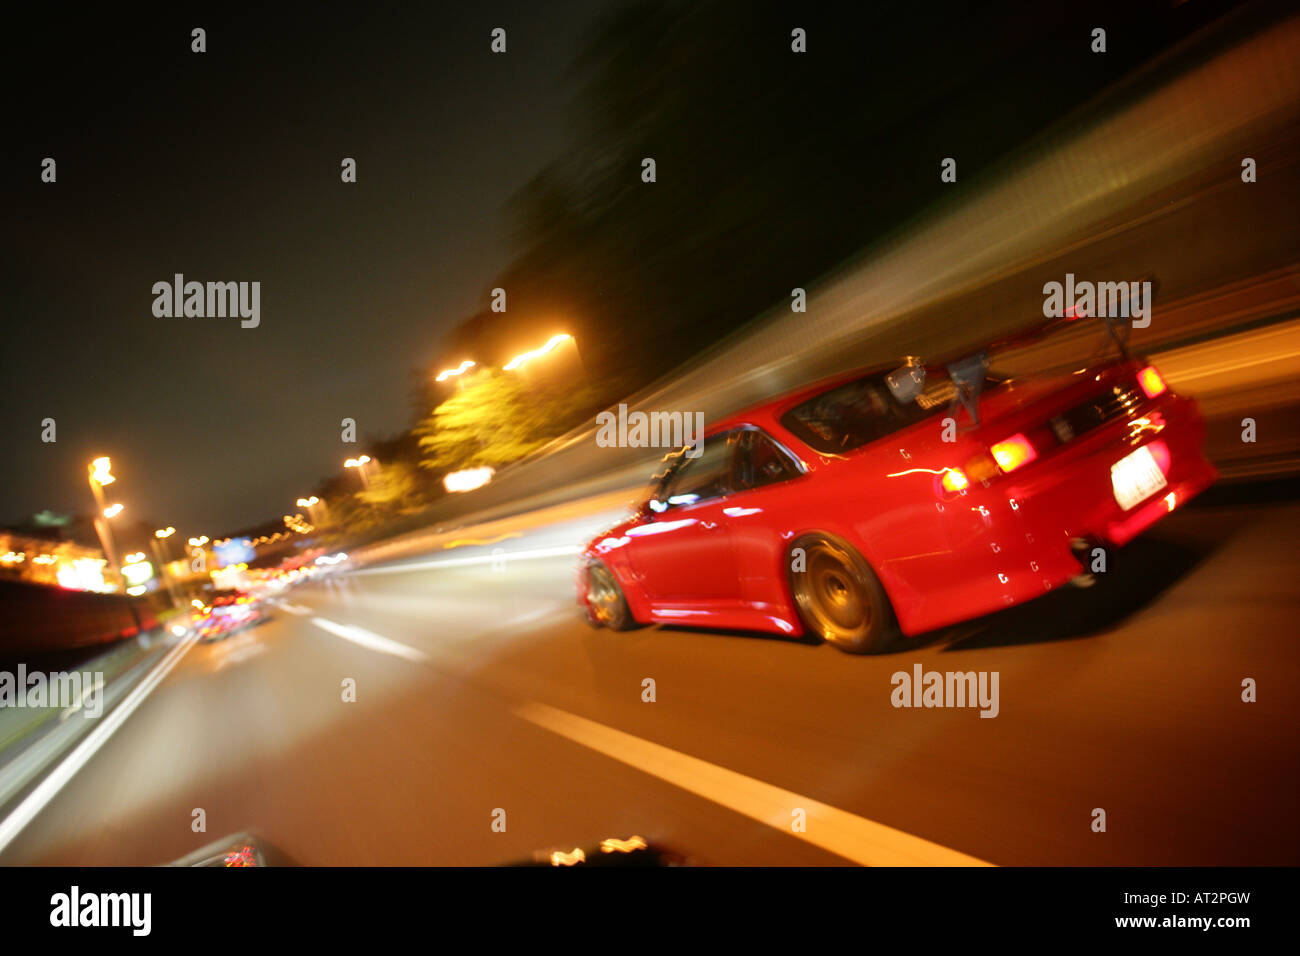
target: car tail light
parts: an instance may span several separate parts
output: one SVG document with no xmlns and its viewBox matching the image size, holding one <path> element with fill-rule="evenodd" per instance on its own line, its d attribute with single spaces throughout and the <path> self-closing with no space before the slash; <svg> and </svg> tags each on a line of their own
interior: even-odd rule
<svg viewBox="0 0 1300 956">
<path fill-rule="evenodd" d="M 1149 365 L 1138 372 L 1137 377 L 1138 382 L 1143 391 L 1148 398 L 1154 398 L 1163 393 L 1167 390 L 1167 385 L 1155 366 Z"/>
<path fill-rule="evenodd" d="M 966 475 L 961 469 L 949 467 L 943 472 L 940 482 L 945 491 L 955 494 L 965 490 L 969 485 L 969 481 Z"/>
<path fill-rule="evenodd" d="M 990 451 L 1001 470 L 1005 473 L 1011 472 L 1036 459 L 1037 453 L 1033 445 L 1025 435 L 1018 433 L 991 446 Z"/>
</svg>

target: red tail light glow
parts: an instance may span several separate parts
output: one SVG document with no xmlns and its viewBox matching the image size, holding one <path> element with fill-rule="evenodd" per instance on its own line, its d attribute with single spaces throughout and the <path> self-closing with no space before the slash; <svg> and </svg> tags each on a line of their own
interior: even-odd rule
<svg viewBox="0 0 1300 956">
<path fill-rule="evenodd" d="M 958 493 L 965 490 L 969 485 L 969 480 L 963 471 L 958 468 L 948 468 L 943 472 L 940 482 L 943 488 L 950 493 Z"/>
<path fill-rule="evenodd" d="M 1033 445 L 1023 434 L 1018 433 L 1006 439 L 991 446 L 990 450 L 999 468 L 1005 473 L 1011 472 L 1036 459 L 1037 453 Z"/>
<path fill-rule="evenodd" d="M 1148 398 L 1154 398 L 1163 393 L 1167 390 L 1167 385 L 1158 371 L 1153 365 L 1149 365 L 1137 373 L 1137 380 L 1143 391 Z"/>
</svg>

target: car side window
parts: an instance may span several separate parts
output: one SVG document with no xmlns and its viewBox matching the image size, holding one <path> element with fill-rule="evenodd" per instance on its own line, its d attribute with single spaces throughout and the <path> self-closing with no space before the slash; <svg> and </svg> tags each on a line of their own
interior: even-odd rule
<svg viewBox="0 0 1300 956">
<path fill-rule="evenodd" d="M 796 462 L 766 433 L 756 428 L 746 431 L 742 453 L 740 471 L 740 484 L 742 488 L 749 489 L 757 488 L 798 477 L 802 472 Z"/>
<path fill-rule="evenodd" d="M 684 457 L 670 473 L 656 497 L 659 505 L 655 510 L 691 504 L 730 493 L 734 487 L 732 472 L 736 433 L 725 433 L 705 438 L 700 456 L 694 458 Z"/>
</svg>

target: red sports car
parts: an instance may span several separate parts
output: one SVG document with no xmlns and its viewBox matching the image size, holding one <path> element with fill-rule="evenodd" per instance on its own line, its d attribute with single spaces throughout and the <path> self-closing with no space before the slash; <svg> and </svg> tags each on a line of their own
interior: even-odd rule
<svg viewBox="0 0 1300 956">
<path fill-rule="evenodd" d="M 1127 356 L 1121 344 L 1121 357 L 1069 373 L 1005 380 L 988 375 L 988 350 L 938 367 L 911 360 L 901 368 L 868 370 L 840 376 L 733 416 L 708 428 L 697 458 L 677 451 L 634 516 L 599 536 L 586 547 L 580 565 L 578 596 L 592 624 L 621 630 L 649 622 L 816 635 L 850 653 L 876 653 L 898 648 L 910 636 L 1032 599 L 1085 574 L 1094 548 L 1122 545 L 1214 482 L 1218 475 L 1202 453 L 1205 425 L 1195 401 L 1172 393 L 1153 365 Z"/>
</svg>

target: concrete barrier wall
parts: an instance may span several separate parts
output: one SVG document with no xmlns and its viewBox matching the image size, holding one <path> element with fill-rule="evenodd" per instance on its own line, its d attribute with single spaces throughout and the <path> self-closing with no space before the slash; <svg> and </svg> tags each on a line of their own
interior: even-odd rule
<svg viewBox="0 0 1300 956">
<path fill-rule="evenodd" d="M 137 616 L 132 614 L 132 606 L 136 609 L 139 625 L 147 629 L 157 626 L 157 619 L 149 602 L 121 596 L 69 590 L 26 582 L 5 580 L 0 583 L 0 660 L 17 654 L 67 650 L 111 642 L 133 636 L 138 632 Z"/>
</svg>

